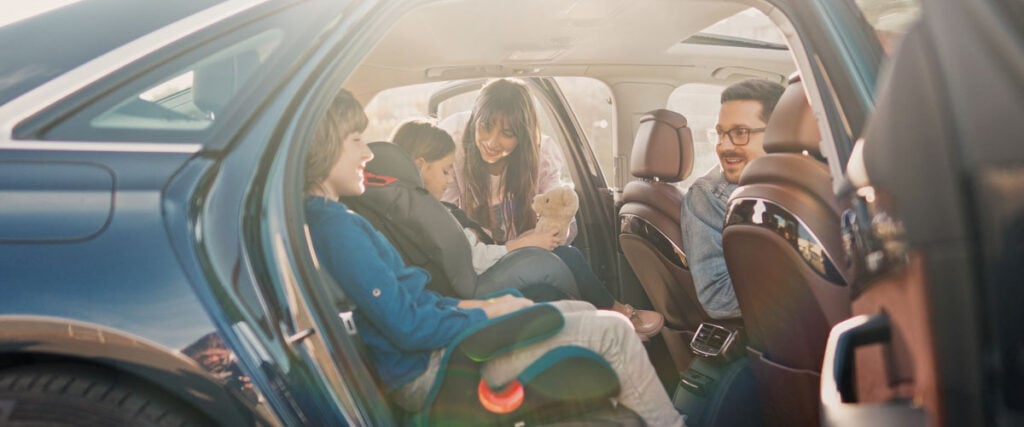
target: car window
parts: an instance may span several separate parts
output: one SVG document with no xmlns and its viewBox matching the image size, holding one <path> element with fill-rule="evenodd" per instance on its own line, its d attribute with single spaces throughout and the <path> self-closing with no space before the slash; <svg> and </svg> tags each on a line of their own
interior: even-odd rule
<svg viewBox="0 0 1024 427">
<path fill-rule="evenodd" d="M 592 78 L 576 77 L 559 77 L 555 79 L 576 116 L 581 127 L 599 164 L 606 183 L 613 183 L 613 167 L 614 161 L 612 124 L 614 120 L 614 108 L 611 90 L 602 82 Z"/>
<path fill-rule="evenodd" d="M 231 39 L 201 46 L 181 56 L 157 66 L 151 71 L 112 89 L 101 98 L 80 109 L 70 118 L 44 131 L 43 139 L 70 141 L 157 141 L 166 142 L 203 140 L 230 108 L 235 108 L 237 99 L 253 92 L 251 82 L 253 76 L 265 73 L 289 50 L 279 48 L 291 37 L 285 29 L 275 26 L 269 28 L 264 24 L 255 24 L 253 28 Z M 22 126 L 37 126 L 26 121 Z"/>
<path fill-rule="evenodd" d="M 753 41 L 785 45 L 786 41 L 784 36 L 775 24 L 762 12 L 753 8 L 749 8 L 709 26 L 700 31 L 698 35 L 732 39 L 734 41 Z"/>
<path fill-rule="evenodd" d="M 269 30 L 231 46 L 189 66 L 170 77 L 124 100 L 89 121 L 90 127 L 101 129 L 195 130 L 205 129 L 211 125 L 258 68 L 281 42 L 283 32 L 279 30 Z"/>
<path fill-rule="evenodd" d="M 390 136 L 399 125 L 408 120 L 419 118 L 430 118 L 428 105 L 431 95 L 454 82 L 437 82 L 392 88 L 380 92 L 367 104 L 364 110 L 369 118 L 369 125 L 363 133 L 363 139 L 369 141 L 390 141 Z M 433 118 L 438 124 L 451 115 L 471 110 L 479 90 L 472 90 L 444 100 L 438 105 L 437 117 Z M 553 138 L 559 147 L 564 147 L 563 135 L 555 130 L 550 112 L 545 108 L 541 108 L 541 103 L 534 97 L 535 106 L 543 135 Z M 572 182 L 567 168 L 563 168 L 561 177 L 564 182 Z"/>
<path fill-rule="evenodd" d="M 667 102 L 668 109 L 679 113 L 686 117 L 693 136 L 695 158 L 691 176 L 677 184 L 681 188 L 686 189 L 698 178 L 717 165 L 718 161 L 715 151 L 715 144 L 716 138 L 711 137 L 714 131 L 720 106 L 720 97 L 724 87 L 716 85 L 692 83 L 680 86 L 673 91 Z"/>
<path fill-rule="evenodd" d="M 918 20 L 921 12 L 920 0 L 856 0 L 857 5 L 874 29 L 885 52 L 890 55 L 899 43 L 903 36 L 909 29 L 912 24 Z"/>
<path fill-rule="evenodd" d="M 369 123 L 362 136 L 364 141 L 390 141 L 391 134 L 399 125 L 408 120 L 416 118 L 428 118 L 428 102 L 431 94 L 443 86 L 444 82 L 437 82 L 392 88 L 379 93 L 365 105 L 364 110 L 369 118 Z"/>
</svg>

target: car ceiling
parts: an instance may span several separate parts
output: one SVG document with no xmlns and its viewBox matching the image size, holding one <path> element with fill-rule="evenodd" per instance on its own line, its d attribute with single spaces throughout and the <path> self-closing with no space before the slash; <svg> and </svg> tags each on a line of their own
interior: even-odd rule
<svg viewBox="0 0 1024 427">
<path fill-rule="evenodd" d="M 613 84 L 618 81 L 660 81 L 676 84 L 687 82 L 725 83 L 747 77 L 783 78 L 795 69 L 789 51 L 688 44 L 681 41 L 713 24 L 746 9 L 748 5 L 712 0 L 452 0 L 426 4 L 401 17 L 389 30 L 345 85 L 365 100 L 382 89 L 423 82 L 478 77 L 547 75 L 566 76 L 588 76 Z"/>
</svg>

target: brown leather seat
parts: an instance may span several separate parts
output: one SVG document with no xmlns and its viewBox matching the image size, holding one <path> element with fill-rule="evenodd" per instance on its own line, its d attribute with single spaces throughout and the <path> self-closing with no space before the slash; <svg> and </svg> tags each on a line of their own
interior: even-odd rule
<svg viewBox="0 0 1024 427">
<path fill-rule="evenodd" d="M 803 426 L 819 424 L 818 393 L 821 365 L 829 331 L 834 324 L 850 316 L 850 302 L 846 278 L 846 257 L 842 244 L 840 225 L 841 213 L 832 190 L 832 181 L 827 165 L 818 159 L 820 137 L 814 117 L 798 78 L 794 78 L 780 99 L 767 127 L 764 146 L 768 154 L 752 161 L 743 172 L 737 189 L 730 197 L 730 208 L 723 234 L 724 255 L 749 338 L 748 349 L 767 425 Z"/>
<path fill-rule="evenodd" d="M 620 225 L 620 247 L 655 309 L 665 317 L 665 328 L 662 333 L 678 370 L 685 370 L 692 359 L 689 341 L 697 327 L 708 316 L 699 303 L 681 244 L 681 209 L 684 193 L 673 184 L 686 178 L 692 170 L 693 156 L 692 134 L 683 115 L 662 109 L 647 113 L 641 119 L 631 156 L 630 172 L 640 180 L 628 183 L 623 190 L 623 204 L 619 211 Z"/>
</svg>

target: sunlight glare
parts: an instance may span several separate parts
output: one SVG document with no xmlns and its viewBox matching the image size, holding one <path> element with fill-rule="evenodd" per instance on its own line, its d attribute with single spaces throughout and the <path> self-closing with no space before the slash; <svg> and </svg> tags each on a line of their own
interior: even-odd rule
<svg viewBox="0 0 1024 427">
<path fill-rule="evenodd" d="M 0 15 L 0 27 L 43 13 L 80 1 L 81 0 L 36 0 L 32 1 L 16 0 L 0 0 L 4 13 Z"/>
</svg>

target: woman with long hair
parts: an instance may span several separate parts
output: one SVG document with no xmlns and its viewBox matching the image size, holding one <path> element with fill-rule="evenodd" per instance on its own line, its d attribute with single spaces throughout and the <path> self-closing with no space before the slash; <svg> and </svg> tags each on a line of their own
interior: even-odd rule
<svg viewBox="0 0 1024 427">
<path fill-rule="evenodd" d="M 395 131 L 391 141 L 407 152 L 419 170 L 425 189 L 434 196 L 440 198 L 442 190 L 453 181 L 452 171 L 456 146 L 449 134 L 428 121 L 413 120 L 403 123 Z M 534 274 L 534 270 L 550 265 L 530 258 L 518 263 L 511 260 L 518 251 L 529 250 L 541 251 L 535 246 L 542 246 L 544 242 L 533 243 L 539 235 L 533 234 L 512 240 L 503 245 L 495 242 L 480 226 L 455 205 L 442 201 L 462 226 L 472 250 L 474 268 L 480 277 L 500 277 L 507 283 L 514 283 L 508 277 Z M 581 299 L 591 303 L 597 308 L 617 311 L 629 317 L 638 335 L 645 340 L 659 332 L 664 323 L 663 315 L 653 311 L 635 309 L 630 305 L 617 301 L 593 271 L 581 252 L 573 246 L 559 246 L 549 249 L 561 260 L 558 267 L 569 268 L 580 292 Z"/>
<path fill-rule="evenodd" d="M 470 218 L 482 225 L 496 242 L 503 244 L 532 233 L 537 221 L 537 216 L 530 206 L 534 197 L 562 184 L 561 171 L 564 167 L 564 159 L 558 147 L 547 138 L 542 141 L 537 113 L 527 87 L 523 82 L 512 79 L 501 79 L 490 82 L 482 89 L 463 129 L 452 134 L 461 134 L 461 150 L 457 150 L 454 181 L 445 191 L 443 200 L 454 204 L 466 211 Z M 539 246 L 551 249 L 572 230 L 563 230 L 559 235 L 533 237 L 545 240 L 545 244 Z"/>
</svg>

